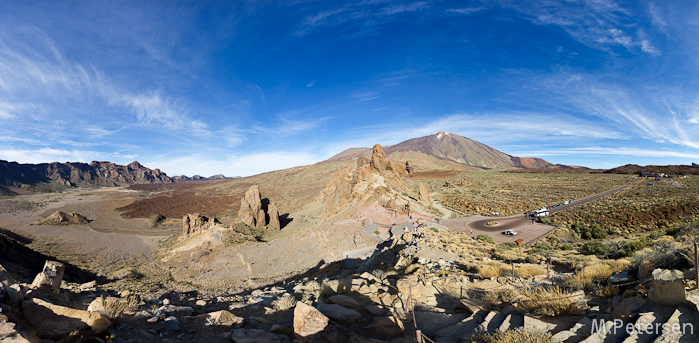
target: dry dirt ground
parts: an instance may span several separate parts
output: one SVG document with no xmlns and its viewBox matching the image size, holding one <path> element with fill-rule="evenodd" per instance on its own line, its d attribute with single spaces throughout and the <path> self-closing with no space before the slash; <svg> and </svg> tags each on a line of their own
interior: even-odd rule
<svg viewBox="0 0 699 343">
<path fill-rule="evenodd" d="M 32 239 L 31 248 L 101 274 L 105 274 L 116 266 L 145 260 L 157 250 L 157 243 L 177 232 L 175 226 L 153 229 L 149 229 L 146 219 L 124 219 L 115 208 L 132 202 L 136 197 L 135 192 L 119 188 L 101 188 L 103 189 L 75 190 L 57 194 L 46 194 L 26 195 L 9 198 L 0 198 L 0 202 L 5 202 L 5 211 L 0 212 L 0 226 L 21 235 Z M 90 223 L 86 225 L 54 226 L 32 225 L 36 221 L 56 211 L 77 212 L 86 216 Z M 32 208 L 25 207 L 20 211 L 8 211 L 11 206 L 7 203 L 32 203 L 36 205 Z"/>
</svg>

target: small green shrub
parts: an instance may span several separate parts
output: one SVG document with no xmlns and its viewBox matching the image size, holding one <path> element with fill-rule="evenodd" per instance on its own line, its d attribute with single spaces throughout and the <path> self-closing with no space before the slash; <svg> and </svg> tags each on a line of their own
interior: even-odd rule
<svg viewBox="0 0 699 343">
<path fill-rule="evenodd" d="M 610 251 L 610 246 L 601 241 L 592 241 L 584 244 L 580 247 L 579 252 L 585 255 L 604 255 Z"/>
<path fill-rule="evenodd" d="M 488 235 L 482 234 L 481 234 L 476 237 L 479 240 L 493 244 L 497 244 L 496 243 L 493 238 Z"/>
</svg>

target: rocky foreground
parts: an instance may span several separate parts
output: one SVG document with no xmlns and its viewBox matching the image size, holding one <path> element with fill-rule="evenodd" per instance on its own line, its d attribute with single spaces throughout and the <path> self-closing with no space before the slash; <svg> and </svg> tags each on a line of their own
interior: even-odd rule
<svg viewBox="0 0 699 343">
<path fill-rule="evenodd" d="M 366 260 L 346 261 L 319 265 L 303 274 L 269 286 L 243 293 L 204 297 L 196 292 L 175 293 L 164 290 L 154 293 L 137 293 L 128 289 L 105 289 L 96 281 L 80 284 L 63 282 L 63 264 L 49 261 L 32 282 L 18 282 L 5 268 L 0 268 L 0 298 L 3 302 L 0 317 L 0 340 L 9 342 L 76 341 L 89 338 L 95 341 L 138 342 L 415 342 L 418 337 L 438 342 L 496 342 L 508 335 L 525 342 L 697 342 L 697 333 L 688 331 L 687 325 L 699 325 L 696 290 L 686 287 L 684 272 L 656 269 L 648 279 L 637 279 L 628 273 L 618 273 L 596 283 L 618 290 L 605 296 L 599 292 L 576 291 L 564 282 L 574 275 L 565 264 L 555 264 L 551 271 L 537 261 L 516 259 L 514 276 L 503 273 L 490 274 L 488 268 L 510 261 L 498 261 L 495 246 L 461 233 L 445 230 L 435 222 L 394 227 Z"/>
</svg>

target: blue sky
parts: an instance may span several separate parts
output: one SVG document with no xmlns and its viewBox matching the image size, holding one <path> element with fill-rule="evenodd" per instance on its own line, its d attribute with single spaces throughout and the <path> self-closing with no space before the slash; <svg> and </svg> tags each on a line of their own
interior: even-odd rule
<svg viewBox="0 0 699 343">
<path fill-rule="evenodd" d="M 392 144 L 445 130 L 471 138 L 514 156 L 543 158 L 551 162 L 605 168 L 626 164 L 687 164 L 699 161 L 699 6 L 693 1 L 385 1 L 91 1 L 10 1 L 0 2 L 0 158 L 25 163 L 107 160 L 122 164 L 137 160 L 151 168 L 160 168 L 170 175 L 248 175 L 321 161 L 347 148 Z"/>
</svg>

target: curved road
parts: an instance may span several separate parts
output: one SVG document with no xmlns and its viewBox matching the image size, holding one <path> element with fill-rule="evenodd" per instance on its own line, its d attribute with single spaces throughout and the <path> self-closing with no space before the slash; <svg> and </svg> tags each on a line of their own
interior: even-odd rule
<svg viewBox="0 0 699 343">
<path fill-rule="evenodd" d="M 499 232 L 510 229 L 516 228 L 526 223 L 531 222 L 532 218 L 522 214 L 505 217 L 491 217 L 475 221 L 465 224 L 468 229 L 490 232 Z M 633 186 L 633 184 L 629 184 L 584 198 L 572 201 L 574 202 L 569 204 L 549 209 L 550 213 L 555 213 L 561 211 L 596 200 L 600 198 L 623 190 L 629 187 Z M 490 222 L 497 222 L 499 225 L 489 226 L 486 224 Z"/>
</svg>

